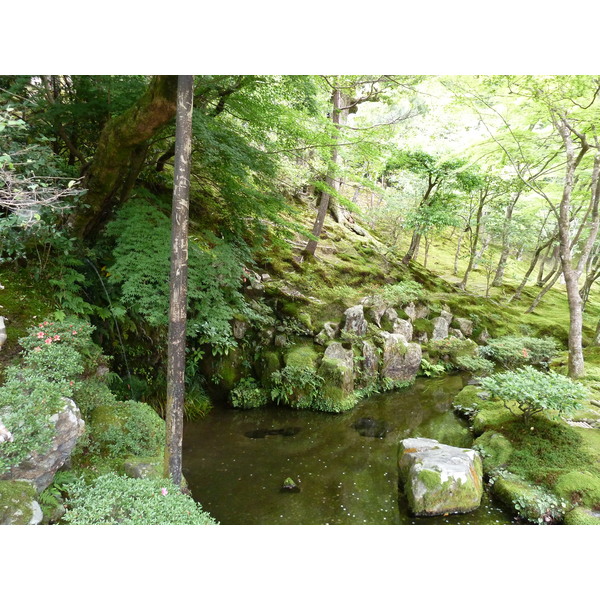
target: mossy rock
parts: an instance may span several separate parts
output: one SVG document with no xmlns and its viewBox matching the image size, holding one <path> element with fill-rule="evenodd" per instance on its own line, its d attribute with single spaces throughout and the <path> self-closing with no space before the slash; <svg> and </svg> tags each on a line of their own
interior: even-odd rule
<svg viewBox="0 0 600 600">
<path fill-rule="evenodd" d="M 143 457 L 128 457 L 123 464 L 123 470 L 128 477 L 147 479 L 148 478 L 160 479 L 164 477 L 164 455 L 157 455 L 159 456 Z"/>
<path fill-rule="evenodd" d="M 298 368 L 315 369 L 319 358 L 320 354 L 315 348 L 314 344 L 310 343 L 311 344 L 298 344 L 289 349 L 284 358 L 285 365 Z"/>
<path fill-rule="evenodd" d="M 279 370 L 283 366 L 280 352 L 268 350 L 263 350 L 259 361 L 260 371 L 260 381 L 263 387 L 268 387 L 272 373 Z"/>
<path fill-rule="evenodd" d="M 579 504 L 585 507 L 600 511 L 600 476 L 587 472 L 574 471 L 560 476 L 554 486 L 556 493 L 573 504 Z"/>
<path fill-rule="evenodd" d="M 242 378 L 249 375 L 248 368 L 245 363 L 245 357 L 243 351 L 238 347 L 230 349 L 228 353 L 218 358 L 215 364 L 208 368 L 210 372 L 206 373 L 211 379 L 215 376 L 219 379 L 219 388 L 226 393 L 230 392 Z M 208 363 L 209 365 L 213 362 L 209 359 Z"/>
<path fill-rule="evenodd" d="M 501 405 L 496 404 L 492 406 L 489 405 L 479 410 L 473 419 L 472 428 L 475 435 L 483 434 L 487 429 L 502 429 L 503 426 L 515 420 L 515 416 L 510 413 L 510 411 Z"/>
<path fill-rule="evenodd" d="M 486 432 L 475 440 L 475 445 L 482 450 L 484 472 L 488 473 L 507 464 L 513 451 L 513 447 L 510 441 L 502 434 L 492 430 Z"/>
<path fill-rule="evenodd" d="M 472 446 L 473 437 L 469 429 L 463 420 L 459 418 L 451 412 L 447 412 L 436 416 L 417 427 L 411 434 L 416 437 L 432 438 L 438 441 L 442 444 L 464 448 Z"/>
<path fill-rule="evenodd" d="M 427 319 L 421 318 L 413 320 L 413 325 L 413 331 L 415 336 L 419 334 L 426 333 L 429 337 L 433 334 L 434 326 L 433 322 Z"/>
<path fill-rule="evenodd" d="M 566 525 L 600 525 L 600 512 L 592 511 L 584 507 L 577 507 L 565 514 L 564 523 Z"/>
<path fill-rule="evenodd" d="M 460 414 L 467 416 L 472 417 L 485 406 L 493 405 L 492 402 L 481 397 L 482 391 L 479 387 L 471 385 L 467 385 L 456 395 L 452 402 L 453 409 Z"/>
<path fill-rule="evenodd" d="M 41 512 L 36 501 L 36 492 L 33 486 L 27 482 L 15 481 L 0 481 L 0 525 L 24 525 L 31 524 L 35 521 L 40 522 L 42 517 Z"/>
</svg>

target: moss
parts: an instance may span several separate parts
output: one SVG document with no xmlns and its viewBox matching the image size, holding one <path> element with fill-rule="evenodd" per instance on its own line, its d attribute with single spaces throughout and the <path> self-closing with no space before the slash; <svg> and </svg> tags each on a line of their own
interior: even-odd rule
<svg viewBox="0 0 600 600">
<path fill-rule="evenodd" d="M 430 320 L 422 318 L 414 319 L 413 325 L 413 329 L 414 335 L 425 333 L 429 336 L 433 335 L 434 325 Z"/>
<path fill-rule="evenodd" d="M 472 435 L 464 421 L 451 412 L 447 412 L 436 416 L 424 423 L 418 426 L 410 435 L 414 437 L 423 437 L 438 440 L 440 443 L 458 447 L 470 447 L 472 442 Z"/>
<path fill-rule="evenodd" d="M 600 525 L 600 513 L 595 513 L 583 507 L 577 507 L 574 509 L 567 512 L 564 519 L 564 523 L 567 525 Z"/>
<path fill-rule="evenodd" d="M 497 432 L 489 430 L 475 440 L 475 445 L 482 450 L 483 460 L 483 467 L 485 472 L 488 473 L 500 467 L 504 467 L 508 462 L 513 451 L 513 447 L 509 440 L 503 435 Z"/>
<path fill-rule="evenodd" d="M 441 478 L 441 474 L 437 471 L 424 469 L 419 472 L 418 477 L 419 481 L 423 483 L 428 490 L 435 490 L 442 485 Z"/>
<path fill-rule="evenodd" d="M 260 381 L 263 387 L 268 387 L 272 373 L 279 370 L 282 366 L 282 360 L 279 352 L 267 350 L 263 350 L 259 363 L 260 367 Z"/>
<path fill-rule="evenodd" d="M 311 344 L 299 344 L 292 347 L 286 354 L 284 359 L 286 366 L 289 366 L 298 368 L 315 369 L 320 354 L 315 348 L 314 344 L 310 343 Z"/>
<path fill-rule="evenodd" d="M 600 476 L 592 474 L 588 472 L 573 471 L 560 476 L 555 484 L 554 489 L 561 497 L 574 504 L 579 504 L 596 510 L 600 510 Z"/>
<path fill-rule="evenodd" d="M 37 496 L 34 487 L 30 484 L 26 482 L 16 481 L 0 481 L 0 524 L 26 525 L 30 522 L 33 516 L 32 504 Z"/>
<path fill-rule="evenodd" d="M 483 433 L 489 429 L 501 429 L 507 424 L 515 420 L 515 417 L 511 414 L 509 410 L 500 405 L 494 406 L 487 406 L 479 410 L 473 419 L 472 426 L 474 434 L 478 435 Z"/>
</svg>

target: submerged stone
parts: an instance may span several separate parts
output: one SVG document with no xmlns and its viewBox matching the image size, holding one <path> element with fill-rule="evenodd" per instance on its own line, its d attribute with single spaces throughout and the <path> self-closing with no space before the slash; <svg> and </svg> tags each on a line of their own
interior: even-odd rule
<svg viewBox="0 0 600 600">
<path fill-rule="evenodd" d="M 282 485 L 281 490 L 282 492 L 293 493 L 299 493 L 300 489 L 296 483 L 291 477 L 287 477 L 284 481 Z"/>
<path fill-rule="evenodd" d="M 290 437 L 295 435 L 302 429 L 298 427 L 286 427 L 288 428 L 270 429 L 259 429 L 251 431 L 245 432 L 244 436 L 254 439 L 260 439 L 265 438 L 268 436 L 277 436 Z"/>
<path fill-rule="evenodd" d="M 387 422 L 382 420 L 378 420 L 368 417 L 359 419 L 351 426 L 356 429 L 360 435 L 364 437 L 385 438 L 388 432 L 392 431 Z"/>
<path fill-rule="evenodd" d="M 428 516 L 465 513 L 473 511 L 479 507 L 483 493 L 481 457 L 473 450 L 440 444 L 437 440 L 425 438 L 408 438 L 400 442 L 399 457 L 400 478 L 404 485 L 404 489 L 411 511 L 418 516 Z"/>
</svg>

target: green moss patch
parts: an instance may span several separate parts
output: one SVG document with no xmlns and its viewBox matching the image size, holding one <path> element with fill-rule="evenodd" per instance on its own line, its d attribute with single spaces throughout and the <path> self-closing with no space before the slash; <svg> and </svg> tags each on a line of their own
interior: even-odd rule
<svg viewBox="0 0 600 600">
<path fill-rule="evenodd" d="M 36 497 L 35 489 L 29 483 L 17 481 L 0 481 L 0 525 L 27 525 L 31 520 L 33 515 L 32 504 Z"/>
</svg>

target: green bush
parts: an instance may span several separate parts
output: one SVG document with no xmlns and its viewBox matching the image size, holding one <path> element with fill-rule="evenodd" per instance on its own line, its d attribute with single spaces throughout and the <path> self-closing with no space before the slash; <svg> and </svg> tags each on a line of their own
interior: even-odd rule
<svg viewBox="0 0 600 600">
<path fill-rule="evenodd" d="M 256 408 L 263 406 L 268 402 L 268 396 L 264 389 L 260 388 L 255 379 L 250 377 L 243 378 L 231 392 L 230 395 L 232 406 L 235 408 L 247 409 Z"/>
<path fill-rule="evenodd" d="M 516 371 L 497 374 L 482 379 L 481 386 L 495 398 L 503 402 L 504 406 L 514 415 L 513 408 L 516 403 L 526 424 L 534 414 L 547 410 L 554 410 L 561 414 L 568 414 L 581 407 L 580 402 L 587 398 L 587 390 L 581 385 L 562 375 L 555 373 L 543 373 L 528 365 Z"/>
<path fill-rule="evenodd" d="M 180 491 L 170 480 L 150 479 L 135 479 L 114 474 L 99 476 L 89 487 L 81 480 L 68 487 L 69 498 L 66 513 L 63 519 L 67 524 L 76 525 L 208 525 L 217 524 L 209 514 L 202 510 L 201 505 Z"/>
<path fill-rule="evenodd" d="M 278 404 L 283 404 L 292 406 L 296 408 L 311 408 L 313 404 L 319 400 L 324 383 L 324 379 L 316 373 L 315 369 L 303 367 L 297 367 L 289 365 L 282 369 L 274 372 L 271 374 L 271 398 Z"/>
<path fill-rule="evenodd" d="M 393 305 L 402 305 L 422 299 L 424 296 L 424 290 L 422 285 L 415 281 L 407 280 L 395 284 L 387 285 L 382 288 L 381 294 L 386 301 Z"/>
<path fill-rule="evenodd" d="M 93 412 L 89 425 L 89 451 L 111 457 L 138 456 L 154 456 L 160 453 L 164 447 L 165 435 L 165 423 L 151 407 L 145 403 L 133 401 L 123 401 L 97 407 Z"/>
<path fill-rule="evenodd" d="M 63 398 L 69 395 L 72 390 L 68 383 L 52 381 L 30 369 L 21 369 L 13 367 L 6 370 L 6 382 L 0 389 L 0 417 L 5 426 L 13 434 L 13 441 L 0 444 L 0 474 L 17 465 L 32 452 L 44 452 L 49 448 L 54 435 L 54 428 L 50 420 L 51 416 L 63 409 L 65 404 Z"/>
<path fill-rule="evenodd" d="M 459 370 L 462 370 L 474 373 L 483 374 L 489 374 L 493 372 L 494 367 L 494 363 L 484 358 L 480 357 L 460 356 L 456 358 L 455 363 Z"/>
<path fill-rule="evenodd" d="M 552 338 L 519 337 L 513 336 L 505 336 L 489 340 L 487 346 L 480 348 L 480 355 L 502 365 L 507 369 L 511 369 L 525 365 L 537 365 L 547 367 L 551 359 L 558 353 L 559 349 L 557 342 Z"/>
</svg>

